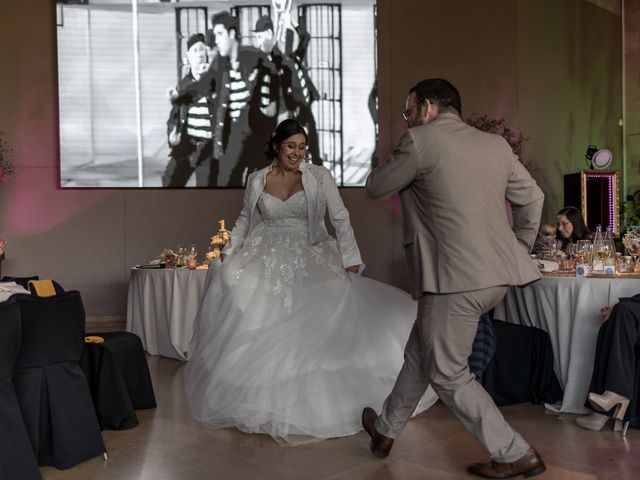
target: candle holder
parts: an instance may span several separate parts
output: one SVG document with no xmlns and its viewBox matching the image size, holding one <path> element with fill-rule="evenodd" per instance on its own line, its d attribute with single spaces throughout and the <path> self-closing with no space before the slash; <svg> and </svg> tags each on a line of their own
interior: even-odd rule
<svg viewBox="0 0 640 480">
<path fill-rule="evenodd" d="M 220 227 L 218 233 L 211 237 L 211 241 L 209 251 L 206 255 L 206 258 L 210 261 L 217 259 L 221 254 L 224 247 L 229 240 L 230 236 L 230 232 L 225 228 L 225 223 L 224 218 L 218 222 Z"/>
</svg>

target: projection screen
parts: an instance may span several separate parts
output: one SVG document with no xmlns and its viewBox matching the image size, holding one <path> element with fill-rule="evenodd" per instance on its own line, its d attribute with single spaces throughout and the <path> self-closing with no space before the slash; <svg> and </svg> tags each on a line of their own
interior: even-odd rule
<svg viewBox="0 0 640 480">
<path fill-rule="evenodd" d="M 135 0 L 71 0 L 56 2 L 60 141 L 60 184 L 61 188 L 220 187 L 243 187 L 248 174 L 268 164 L 262 150 L 276 124 L 284 118 L 298 118 L 309 135 L 308 161 L 329 168 L 340 186 L 362 186 L 375 158 L 377 125 L 375 0 L 347 0 L 324 3 L 300 0 L 201 1 Z"/>
</svg>

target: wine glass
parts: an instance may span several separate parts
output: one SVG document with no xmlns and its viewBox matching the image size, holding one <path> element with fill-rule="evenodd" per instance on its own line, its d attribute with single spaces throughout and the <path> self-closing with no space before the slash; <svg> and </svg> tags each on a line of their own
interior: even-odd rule
<svg viewBox="0 0 640 480">
<path fill-rule="evenodd" d="M 577 240 L 575 250 L 577 264 L 591 264 L 592 258 L 593 247 L 592 243 L 588 240 Z"/>
<path fill-rule="evenodd" d="M 600 259 L 602 260 L 605 273 L 611 273 L 615 271 L 615 243 L 611 240 L 603 240 L 600 245 L 599 254 Z"/>
</svg>

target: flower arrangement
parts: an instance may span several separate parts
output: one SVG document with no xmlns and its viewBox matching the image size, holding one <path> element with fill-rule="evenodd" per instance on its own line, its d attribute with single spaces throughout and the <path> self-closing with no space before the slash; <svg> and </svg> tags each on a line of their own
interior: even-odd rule
<svg viewBox="0 0 640 480">
<path fill-rule="evenodd" d="M 210 250 L 207 252 L 206 257 L 210 262 L 218 258 L 221 254 L 222 250 L 226 244 L 229 240 L 229 231 L 225 227 L 225 223 L 223 219 L 219 221 L 220 228 L 218 232 L 211 237 Z"/>
<path fill-rule="evenodd" d="M 198 266 L 197 259 L 197 252 L 193 244 L 190 249 L 179 246 L 177 250 L 169 249 L 165 249 L 160 253 L 158 257 L 147 262 L 147 269 L 152 265 L 162 264 L 168 268 L 178 268 L 187 267 L 190 269 L 207 269 L 209 264 L 205 263 Z M 220 228 L 218 232 L 211 237 L 210 248 L 206 255 L 207 261 L 212 261 L 220 257 L 222 250 L 228 241 L 230 232 L 226 230 L 224 220 L 219 221 Z"/>
<path fill-rule="evenodd" d="M 619 208 L 619 215 L 621 219 L 621 233 L 623 237 L 628 231 L 637 231 L 640 227 L 640 190 L 636 190 L 632 195 L 626 197 L 626 201 L 621 200 Z"/>
<path fill-rule="evenodd" d="M 168 267 L 175 267 L 178 262 L 178 255 L 171 249 L 165 249 L 160 253 L 159 258 L 160 262 L 163 263 Z"/>
<path fill-rule="evenodd" d="M 625 247 L 628 251 L 631 256 L 637 256 L 640 252 L 640 226 L 636 225 L 633 225 L 628 227 L 626 232 L 623 237 L 623 243 Z"/>
<path fill-rule="evenodd" d="M 507 142 L 518 157 L 520 161 L 527 170 L 531 170 L 531 166 L 528 161 L 523 158 L 524 143 L 529 139 L 522 134 L 520 129 L 510 127 L 504 118 L 494 119 L 485 114 L 480 115 L 475 113 L 465 120 L 467 124 L 476 128 L 481 131 L 496 134 L 502 136 Z"/>
<path fill-rule="evenodd" d="M 0 130 L 0 183 L 4 183 L 9 181 L 15 174 L 15 170 L 11 160 L 11 155 L 13 151 L 12 147 L 9 143 L 5 138 L 5 133 Z"/>
</svg>

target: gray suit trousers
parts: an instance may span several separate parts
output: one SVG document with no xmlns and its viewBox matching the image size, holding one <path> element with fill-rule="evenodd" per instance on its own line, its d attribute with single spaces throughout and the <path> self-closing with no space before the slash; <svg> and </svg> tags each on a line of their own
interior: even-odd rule
<svg viewBox="0 0 640 480">
<path fill-rule="evenodd" d="M 419 300 L 418 315 L 405 348 L 404 363 L 391 393 L 384 402 L 383 409 L 375 424 L 378 432 L 390 438 L 396 438 L 404 428 L 430 383 L 440 398 L 472 434 L 478 437 L 489 451 L 493 460 L 499 462 L 512 462 L 524 455 L 530 445 L 507 423 L 490 396 L 469 370 L 468 359 L 476 333 L 480 315 L 491 309 L 503 298 L 507 291 L 507 286 L 498 286 L 475 291 L 450 294 L 437 294 L 425 293 Z"/>
</svg>

